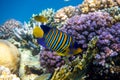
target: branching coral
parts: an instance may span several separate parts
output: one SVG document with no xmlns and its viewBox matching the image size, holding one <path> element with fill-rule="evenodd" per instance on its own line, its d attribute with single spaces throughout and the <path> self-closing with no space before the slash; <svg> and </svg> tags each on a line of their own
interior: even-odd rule
<svg viewBox="0 0 120 80">
<path fill-rule="evenodd" d="M 76 15 L 69 19 L 65 25 L 61 28 L 59 29 L 62 30 L 64 32 L 65 32 L 70 35 L 74 37 L 73 38 L 77 41 L 76 42 L 81 45 L 83 49 L 87 49 L 87 45 L 90 40 L 95 36 L 101 33 L 97 32 L 102 28 L 106 28 L 112 26 L 113 22 L 113 19 L 108 13 L 104 12 L 106 13 L 100 12 L 92 12 L 94 13 L 85 14 L 79 15 L 81 16 L 77 15 Z"/>
<path fill-rule="evenodd" d="M 3 66 L 0 66 L 0 80 L 20 80 L 20 78 L 19 78 L 14 74 L 11 73 L 9 69 Z"/>
<path fill-rule="evenodd" d="M 55 23 L 59 24 L 58 27 L 61 27 L 64 23 L 65 25 L 66 20 L 74 15 L 75 15 L 75 7 L 71 6 L 67 6 L 67 7 L 62 8 L 55 13 L 54 19 Z"/>
<path fill-rule="evenodd" d="M 28 25 L 26 24 L 28 23 L 24 23 L 24 25 L 20 28 L 14 28 L 13 31 L 15 37 L 14 38 L 15 40 L 21 42 L 22 43 L 21 47 L 31 48 L 32 49 L 36 49 L 36 51 L 39 46 L 37 47 L 38 46 L 34 44 L 36 44 L 35 38 L 34 40 L 32 33 L 33 28 Z"/>
<path fill-rule="evenodd" d="M 56 52 L 46 51 L 42 51 L 40 54 L 40 63 L 43 68 L 46 68 L 47 73 L 48 72 L 52 72 L 50 73 L 54 72 L 54 69 L 58 67 L 60 67 L 65 64 L 64 60 L 59 56 L 58 57 Z"/>
<path fill-rule="evenodd" d="M 0 38 L 3 39 L 7 39 L 13 36 L 14 35 L 13 30 L 13 29 L 18 27 L 18 28 L 22 26 L 20 22 L 15 20 L 16 19 L 11 19 L 7 21 L 0 27 Z"/>
<path fill-rule="evenodd" d="M 55 12 L 54 9 L 50 8 L 48 8 L 44 10 L 40 13 L 38 14 L 33 14 L 31 20 L 30 19 L 30 23 L 32 26 L 35 22 L 35 20 L 33 18 L 34 16 L 39 15 L 46 17 L 48 20 L 46 24 L 48 25 L 52 25 L 52 24 L 54 21 L 54 16 Z"/>
<path fill-rule="evenodd" d="M 100 63 L 98 64 L 107 65 L 105 63 L 110 61 L 108 59 L 111 57 L 113 57 L 119 54 L 120 54 L 120 23 L 116 23 L 116 24 L 109 28 L 104 28 L 99 30 L 100 34 L 99 35 L 99 39 L 97 45 L 98 47 L 99 45 L 99 54 L 97 54 L 95 58 L 98 59 L 95 61 Z"/>
<path fill-rule="evenodd" d="M 113 22 L 112 23 L 113 18 L 107 13 L 97 12 L 93 12 L 95 13 L 90 13 L 86 15 L 77 16 L 77 15 L 68 20 L 68 23 L 61 28 L 61 30 L 73 36 L 75 40 L 79 43 L 84 51 L 87 49 L 87 45 L 90 40 L 95 36 L 99 36 L 99 41 L 98 39 L 97 46 L 99 47 L 98 51 L 99 50 L 98 54 L 96 56 L 96 61 L 95 59 L 96 64 L 98 63 L 102 65 L 105 65 L 107 57 L 108 58 L 109 56 L 109 58 L 117 55 L 118 53 L 119 55 L 120 49 L 120 37 L 119 39 L 120 35 L 120 23 L 118 23 L 112 26 Z"/>
<path fill-rule="evenodd" d="M 107 12 L 114 18 L 115 22 L 119 22 L 120 20 L 120 9 L 117 5 L 116 7 L 107 8 L 100 10 L 103 12 Z"/>
<path fill-rule="evenodd" d="M 118 0 L 84 0 L 84 2 L 82 4 L 78 5 L 80 8 L 82 12 L 82 13 L 86 13 L 96 11 L 100 9 L 108 8 L 116 6 L 120 6 L 120 1 Z"/>
<path fill-rule="evenodd" d="M 96 50 L 95 45 L 96 47 L 96 43 L 98 39 L 99 38 L 95 37 L 89 42 L 88 47 L 86 54 L 85 53 L 82 59 L 79 59 L 77 58 L 73 61 L 72 61 L 71 65 L 65 65 L 60 68 L 57 68 L 54 73 L 54 74 L 51 79 L 52 80 L 81 80 L 85 75 L 89 64 L 96 53 L 97 53 Z"/>
</svg>

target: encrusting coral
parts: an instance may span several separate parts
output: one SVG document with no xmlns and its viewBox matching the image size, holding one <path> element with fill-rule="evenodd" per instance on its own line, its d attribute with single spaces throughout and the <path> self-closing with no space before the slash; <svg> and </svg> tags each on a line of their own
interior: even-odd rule
<svg viewBox="0 0 120 80">
<path fill-rule="evenodd" d="M 81 9 L 82 13 L 84 13 L 93 12 L 101 9 L 108 8 L 116 6 L 120 6 L 120 1 L 118 0 L 84 0 L 82 4 L 81 4 L 77 6 Z"/>
<path fill-rule="evenodd" d="M 0 66 L 0 80 L 20 80 L 20 78 L 16 76 L 16 75 L 11 73 L 11 71 L 7 68 L 3 66 Z"/>
</svg>

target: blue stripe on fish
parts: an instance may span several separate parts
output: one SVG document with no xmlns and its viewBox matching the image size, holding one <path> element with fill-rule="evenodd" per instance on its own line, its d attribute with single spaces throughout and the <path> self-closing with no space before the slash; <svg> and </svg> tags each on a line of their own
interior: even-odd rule
<svg viewBox="0 0 120 80">
<path fill-rule="evenodd" d="M 58 44 L 56 48 L 56 50 L 58 50 L 63 42 L 64 38 L 64 34 L 62 32 L 62 38 Z"/>
<path fill-rule="evenodd" d="M 56 35 L 58 35 L 54 42 L 52 46 L 52 49 L 56 50 L 56 48 L 54 49 L 55 46 L 60 36 L 60 31 L 58 31 L 58 34 Z"/>
</svg>

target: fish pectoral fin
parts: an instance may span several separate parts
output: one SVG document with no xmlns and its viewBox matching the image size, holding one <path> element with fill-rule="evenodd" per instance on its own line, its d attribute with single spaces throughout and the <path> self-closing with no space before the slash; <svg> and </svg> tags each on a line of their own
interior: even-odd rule
<svg viewBox="0 0 120 80">
<path fill-rule="evenodd" d="M 82 49 L 80 48 L 76 48 L 78 49 L 72 49 L 72 51 L 74 55 L 78 54 L 82 52 Z"/>
</svg>

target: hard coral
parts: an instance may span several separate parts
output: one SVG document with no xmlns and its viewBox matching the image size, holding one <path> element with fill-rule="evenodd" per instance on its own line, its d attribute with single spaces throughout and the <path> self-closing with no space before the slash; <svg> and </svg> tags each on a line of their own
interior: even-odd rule
<svg viewBox="0 0 120 80">
<path fill-rule="evenodd" d="M 56 52 L 46 51 L 42 51 L 40 54 L 40 63 L 43 68 L 46 68 L 46 71 L 51 73 L 55 71 L 53 70 L 58 67 L 60 67 L 64 64 L 64 60 L 62 60 L 62 59 L 59 55 L 58 57 Z"/>
<path fill-rule="evenodd" d="M 99 11 L 106 12 L 107 12 L 113 17 L 115 22 L 119 22 L 120 20 L 120 8 L 118 6 L 114 6 L 116 7 L 106 8 Z"/>
<path fill-rule="evenodd" d="M 61 68 L 57 68 L 54 73 L 51 79 L 52 80 L 82 80 L 86 73 L 90 63 L 92 60 L 95 54 L 97 53 L 95 48 L 97 40 L 98 40 L 98 37 L 94 37 L 89 43 L 88 45 L 90 46 L 88 48 L 86 54 L 85 53 L 82 59 L 76 58 L 73 62 L 72 60 L 71 64 L 67 65 L 63 65 Z"/>
<path fill-rule="evenodd" d="M 55 12 L 54 9 L 50 8 L 48 8 L 44 10 L 43 9 L 41 13 L 37 14 L 33 14 L 31 20 L 30 19 L 30 23 L 32 26 L 35 22 L 34 18 L 33 17 L 37 15 L 46 17 L 47 19 L 47 20 L 46 24 L 48 25 L 52 25 L 52 24 L 54 21 L 54 16 Z"/>
<path fill-rule="evenodd" d="M 75 15 L 75 7 L 71 6 L 67 6 L 67 7 L 62 8 L 56 12 L 55 17 L 54 15 L 54 19 L 55 23 L 58 23 L 62 25 L 66 22 L 67 18 L 68 19 L 74 15 Z M 57 25 L 60 27 L 62 26 Z"/>
<path fill-rule="evenodd" d="M 79 16 L 77 15 L 73 17 L 68 20 L 67 24 L 64 25 L 60 30 L 61 30 L 72 36 L 73 36 L 73 37 L 76 41 L 77 43 L 81 45 L 82 50 L 83 48 L 83 52 L 87 50 L 88 45 L 87 45 L 90 40 L 95 36 L 98 36 L 99 38 L 98 42 L 97 43 L 98 51 L 99 51 L 97 55 L 96 54 L 96 58 L 95 63 L 98 64 L 98 63 L 104 66 L 106 62 L 106 59 L 109 58 L 110 58 L 119 54 L 120 50 L 120 37 L 119 39 L 120 35 L 120 23 L 118 23 L 112 26 L 113 22 L 112 21 L 113 18 L 107 13 L 97 12 L 93 12 L 95 13 L 90 13 L 87 15 L 84 14 L 84 15 Z"/>
<path fill-rule="evenodd" d="M 87 45 L 90 40 L 95 36 L 101 33 L 97 32 L 102 28 L 109 27 L 113 24 L 113 19 L 108 13 L 104 12 L 105 13 L 101 12 L 93 12 L 93 13 L 78 15 L 76 15 L 69 19 L 65 25 L 61 28 L 59 29 L 62 30 L 64 32 L 65 32 L 70 35 L 73 36 L 73 37 L 76 41 L 78 44 L 82 45 L 82 48 L 85 49 L 87 48 Z"/>
<path fill-rule="evenodd" d="M 19 64 L 20 56 L 20 55 L 17 48 L 12 44 L 8 41 L 4 40 L 0 40 L 0 65 L 2 65 L 9 68 L 13 74 L 14 73 L 18 71 Z"/>
<path fill-rule="evenodd" d="M 14 28 L 21 27 L 21 23 L 20 22 L 15 20 L 16 19 L 11 19 L 7 21 L 0 27 L 0 38 L 3 39 L 7 39 L 13 36 L 14 35 L 13 30 Z"/>
<path fill-rule="evenodd" d="M 96 11 L 100 9 L 108 8 L 116 6 L 120 6 L 120 1 L 118 0 L 84 0 L 84 2 L 82 4 L 78 5 L 82 11 L 82 13 L 86 13 Z"/>
<path fill-rule="evenodd" d="M 3 66 L 0 66 L 0 80 L 20 80 L 20 78 L 19 78 L 14 74 L 11 73 L 9 69 Z"/>
<path fill-rule="evenodd" d="M 95 58 L 96 58 L 96 61 L 94 61 L 100 63 L 98 64 L 107 65 L 104 63 L 109 62 L 109 58 L 111 57 L 118 56 L 116 55 L 120 54 L 120 23 L 116 23 L 116 24 L 109 28 L 104 28 L 99 30 L 100 34 L 99 35 L 99 39 L 97 45 L 99 49 L 99 54 L 97 54 Z"/>
</svg>

